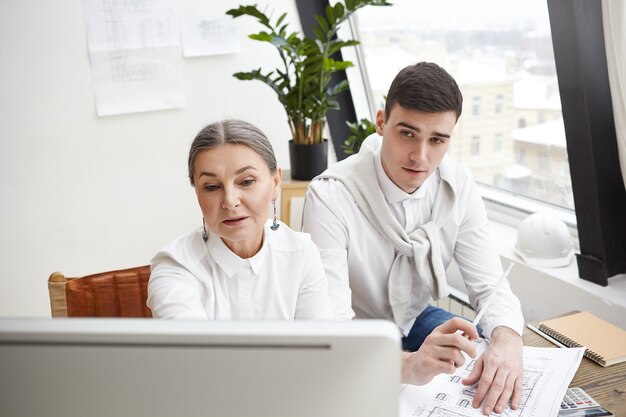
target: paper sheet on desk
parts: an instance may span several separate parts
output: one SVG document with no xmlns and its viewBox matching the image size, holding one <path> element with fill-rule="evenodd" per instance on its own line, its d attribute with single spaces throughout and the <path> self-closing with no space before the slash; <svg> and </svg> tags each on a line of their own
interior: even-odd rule
<svg viewBox="0 0 626 417">
<path fill-rule="evenodd" d="M 525 372 L 522 398 L 519 410 L 509 409 L 498 415 L 509 417 L 557 417 L 561 401 L 582 359 L 584 348 L 571 349 L 524 347 L 524 362 Z M 400 394 L 400 417 L 463 417 L 482 416 L 480 409 L 474 409 L 471 405 L 475 389 L 461 384 L 461 380 L 469 375 L 475 361 L 466 356 L 466 363 L 453 375 L 443 374 L 436 377 L 428 384 L 423 386 L 403 385 Z M 477 355 L 482 354 L 488 343 L 482 339 L 477 342 Z"/>
</svg>

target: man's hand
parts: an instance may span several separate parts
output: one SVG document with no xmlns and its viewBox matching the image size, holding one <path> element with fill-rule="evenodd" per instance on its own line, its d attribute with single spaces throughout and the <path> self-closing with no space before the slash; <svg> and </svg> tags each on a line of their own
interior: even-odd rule
<svg viewBox="0 0 626 417">
<path fill-rule="evenodd" d="M 518 409 L 521 400 L 524 374 L 523 367 L 523 343 L 521 337 L 512 329 L 505 327 L 498 327 L 493 331 L 490 345 L 476 362 L 470 375 L 461 382 L 465 385 L 472 385 L 478 382 L 478 387 L 472 403 L 474 408 L 478 408 L 482 402 L 484 415 L 488 415 L 494 410 L 498 414 L 506 410 L 510 399 L 512 410 Z"/>
<path fill-rule="evenodd" d="M 402 358 L 402 382 L 415 385 L 423 385 L 431 381 L 433 377 L 441 373 L 453 374 L 457 368 L 463 365 L 465 360 L 461 352 L 466 352 L 472 359 L 477 354 L 474 344 L 467 337 L 472 340 L 477 339 L 478 335 L 476 328 L 469 321 L 459 318 L 453 318 L 434 329 L 421 346 L 418 351 L 412 353 L 404 352 Z"/>
</svg>

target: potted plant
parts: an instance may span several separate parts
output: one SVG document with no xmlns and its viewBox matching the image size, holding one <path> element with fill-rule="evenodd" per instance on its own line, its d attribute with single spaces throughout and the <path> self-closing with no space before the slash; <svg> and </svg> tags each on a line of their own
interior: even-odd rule
<svg viewBox="0 0 626 417">
<path fill-rule="evenodd" d="M 379 6 L 391 4 L 384 0 L 346 0 L 326 7 L 326 16 L 316 16 L 317 25 L 313 28 L 314 38 L 302 36 L 295 32 L 288 32 L 288 24 L 284 23 L 286 16 L 286 12 L 273 21 L 255 5 L 241 6 L 226 13 L 232 17 L 249 16 L 254 17 L 266 29 L 248 36 L 252 39 L 272 44 L 279 54 L 282 66 L 268 72 L 263 72 L 261 68 L 245 72 L 238 72 L 232 75 L 241 80 L 259 80 L 273 89 L 286 112 L 292 136 L 289 143 L 292 179 L 309 180 L 326 169 L 328 141 L 323 138 L 327 110 L 338 109 L 339 105 L 334 97 L 348 88 L 348 82 L 344 81 L 331 85 L 331 74 L 352 66 L 351 62 L 332 58 L 342 47 L 358 45 L 358 40 L 341 40 L 336 37 L 337 30 L 356 10 L 369 5 Z"/>
<path fill-rule="evenodd" d="M 344 142 L 342 146 L 346 154 L 355 154 L 359 152 L 362 143 L 367 137 L 376 132 L 376 125 L 367 119 L 364 118 L 359 121 L 354 123 L 346 122 L 347 125 L 352 134 Z"/>
</svg>

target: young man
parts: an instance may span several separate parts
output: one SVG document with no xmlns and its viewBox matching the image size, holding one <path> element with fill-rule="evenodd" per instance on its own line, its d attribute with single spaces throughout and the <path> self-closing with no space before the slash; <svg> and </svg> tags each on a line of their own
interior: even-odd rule
<svg viewBox="0 0 626 417">
<path fill-rule="evenodd" d="M 377 133 L 365 140 L 358 154 L 334 165 L 310 184 L 305 203 L 303 229 L 311 235 L 322 254 L 337 317 L 380 318 L 394 320 L 403 332 L 403 382 L 422 385 L 440 373 L 451 373 L 464 362 L 461 350 L 475 357 L 475 347 L 462 333 L 474 340 L 478 335 L 477 330 L 467 321 L 428 305 L 429 301 L 447 296 L 445 271 L 452 258 L 457 262 L 469 293 L 471 303 L 478 311 L 489 296 L 502 272 L 499 256 L 490 235 L 483 202 L 470 174 L 446 155 L 453 129 L 462 111 L 462 95 L 455 81 L 443 68 L 431 63 L 419 63 L 402 70 L 395 78 L 388 93 L 385 110 L 377 112 Z M 476 409 L 482 405 L 483 414 L 503 412 L 510 405 L 514 410 L 519 406 L 523 384 L 522 343 L 523 318 L 518 300 L 506 284 L 485 314 L 481 323 L 483 335 L 492 340 L 487 350 L 477 361 L 471 374 L 463 383 L 467 385 L 479 384 L 472 404 Z"/>
</svg>

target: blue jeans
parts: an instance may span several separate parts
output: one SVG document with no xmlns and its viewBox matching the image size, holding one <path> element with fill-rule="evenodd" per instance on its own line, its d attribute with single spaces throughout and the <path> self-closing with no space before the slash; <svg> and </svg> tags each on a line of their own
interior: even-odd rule
<svg viewBox="0 0 626 417">
<path fill-rule="evenodd" d="M 419 349 L 428 335 L 439 325 L 453 318 L 458 316 L 451 313 L 440 308 L 428 305 L 420 315 L 416 319 L 408 335 L 402 338 L 403 351 L 413 352 Z M 482 335 L 482 330 L 479 325 L 477 328 L 480 335 Z"/>
</svg>

